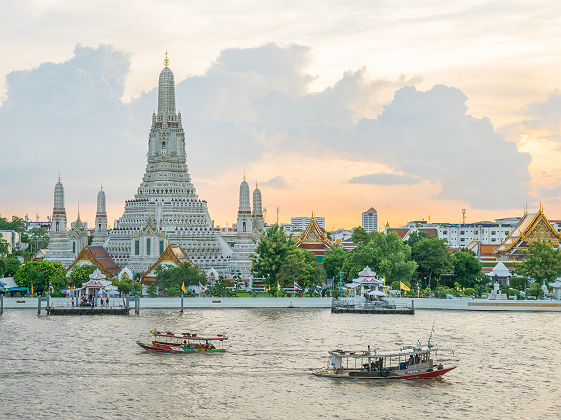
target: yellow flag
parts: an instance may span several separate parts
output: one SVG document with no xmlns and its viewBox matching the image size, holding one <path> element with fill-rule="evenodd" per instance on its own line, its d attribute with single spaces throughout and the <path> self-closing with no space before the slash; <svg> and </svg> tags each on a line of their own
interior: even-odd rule
<svg viewBox="0 0 561 420">
<path fill-rule="evenodd" d="M 33 284 L 31 281 L 31 293 L 33 296 Z"/>
<path fill-rule="evenodd" d="M 407 291 L 410 291 L 410 288 L 402 282 L 400 280 L 400 289 Z"/>
<path fill-rule="evenodd" d="M 186 292 L 186 290 L 184 282 L 183 281 L 182 286 L 181 288 L 183 292 Z"/>
</svg>

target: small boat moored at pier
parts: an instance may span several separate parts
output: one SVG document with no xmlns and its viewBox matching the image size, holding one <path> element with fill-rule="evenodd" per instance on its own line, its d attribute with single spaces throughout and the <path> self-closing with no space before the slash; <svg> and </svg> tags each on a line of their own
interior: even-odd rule
<svg viewBox="0 0 561 420">
<path fill-rule="evenodd" d="M 159 352 L 174 353 L 190 353 L 213 352 L 225 352 L 224 341 L 228 339 L 227 334 L 209 335 L 200 335 L 193 333 L 179 333 L 165 332 L 155 329 L 149 332 L 154 335 L 154 339 L 149 343 L 145 343 L 137 341 L 138 345 L 146 350 Z"/>
</svg>

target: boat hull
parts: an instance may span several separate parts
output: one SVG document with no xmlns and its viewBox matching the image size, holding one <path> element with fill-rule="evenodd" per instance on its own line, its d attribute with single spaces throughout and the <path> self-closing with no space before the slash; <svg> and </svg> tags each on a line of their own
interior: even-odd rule
<svg viewBox="0 0 561 420">
<path fill-rule="evenodd" d="M 332 370 L 319 370 L 312 372 L 317 376 L 336 378 L 353 379 L 382 380 L 409 379 L 427 379 L 439 377 L 456 368 L 456 366 L 451 366 L 440 370 L 436 369 L 431 371 L 411 372 L 407 373 L 408 372 L 400 373 L 393 372 L 388 376 L 384 377 L 379 374 L 370 374 L 357 371 L 344 371 L 341 373 L 337 373 Z M 354 372 L 357 375 L 349 375 Z"/>
<path fill-rule="evenodd" d="M 150 351 L 166 353 L 181 353 L 186 354 L 190 353 L 225 352 L 225 349 L 221 349 L 215 348 L 216 349 L 200 348 L 195 348 L 178 346 L 170 345 L 159 345 L 155 346 L 152 344 L 148 344 L 140 342 L 137 342 L 138 345 L 144 349 Z"/>
</svg>

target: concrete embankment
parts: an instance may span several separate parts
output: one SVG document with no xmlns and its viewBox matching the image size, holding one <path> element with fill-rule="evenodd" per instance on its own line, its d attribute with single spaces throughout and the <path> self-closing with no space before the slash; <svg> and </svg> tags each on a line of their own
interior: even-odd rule
<svg viewBox="0 0 561 420">
<path fill-rule="evenodd" d="M 414 306 L 416 310 L 430 309 L 439 310 L 503 311 L 548 311 L 561 312 L 561 301 L 529 300 L 524 301 L 472 299 L 465 298 L 453 299 L 421 299 L 414 299 Z M 193 298 L 184 298 L 184 309 L 195 308 L 331 308 L 331 298 L 285 298 L 263 297 L 226 298 L 204 297 L 197 297 Z M 181 298 L 141 298 L 140 303 L 140 309 L 179 309 L 181 305 Z M 4 310 L 18 308 L 37 309 L 37 298 L 10 298 L 4 297 Z M 53 307 L 62 307 L 69 306 L 70 298 L 51 298 Z M 411 304 L 411 298 L 396 298 L 391 300 L 397 303 Z M 111 298 L 111 306 L 119 306 L 123 304 L 123 298 Z"/>
</svg>

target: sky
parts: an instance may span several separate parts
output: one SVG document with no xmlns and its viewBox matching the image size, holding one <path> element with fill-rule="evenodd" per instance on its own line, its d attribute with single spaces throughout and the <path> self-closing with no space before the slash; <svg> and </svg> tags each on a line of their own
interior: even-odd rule
<svg viewBox="0 0 561 420">
<path fill-rule="evenodd" d="M 133 197 L 144 173 L 151 115 L 156 106 L 155 89 L 167 50 L 177 86 L 176 96 L 187 138 L 187 163 L 199 197 L 207 201 L 212 219 L 221 226 L 235 224 L 239 187 L 244 171 L 251 184 L 259 182 L 268 221 L 288 222 L 291 216 L 324 215 L 328 229 L 361 225 L 361 212 L 373 206 L 379 213 L 379 224 L 401 225 L 414 219 L 459 223 L 465 208 L 467 222 L 522 215 L 525 206 L 534 211 L 541 201 L 548 217 L 561 220 L 561 79 L 561 10 L 557 1 L 320 1 L 220 1 L 216 2 L 152 1 L 32 1 L 0 2 L 0 162 L 0 216 L 16 215 L 44 220 L 52 212 L 53 190 L 60 171 L 64 185 L 69 222 L 78 214 L 92 225 L 95 215 L 95 197 L 102 183 L 106 193 L 110 224 L 123 213 L 124 201 Z"/>
</svg>

